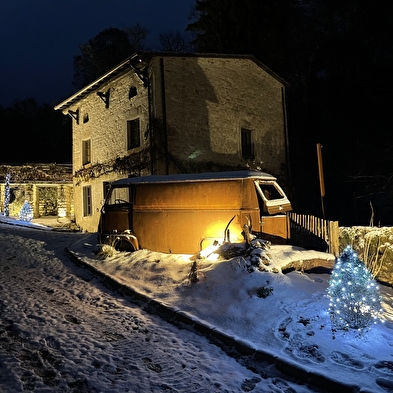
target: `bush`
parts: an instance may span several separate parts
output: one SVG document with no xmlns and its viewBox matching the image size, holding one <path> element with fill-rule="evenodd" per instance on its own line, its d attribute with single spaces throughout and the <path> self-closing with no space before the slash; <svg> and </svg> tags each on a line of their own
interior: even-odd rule
<svg viewBox="0 0 393 393">
<path fill-rule="evenodd" d="M 273 287 L 267 287 L 263 286 L 257 289 L 257 296 L 260 298 L 266 298 L 271 295 L 273 291 Z"/>
</svg>

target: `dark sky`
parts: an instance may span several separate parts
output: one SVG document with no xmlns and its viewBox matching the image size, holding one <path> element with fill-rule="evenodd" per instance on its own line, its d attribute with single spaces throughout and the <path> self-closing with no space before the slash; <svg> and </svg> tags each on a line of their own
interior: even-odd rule
<svg viewBox="0 0 393 393">
<path fill-rule="evenodd" d="M 147 41 L 150 50 L 158 49 L 158 38 L 160 33 L 178 30 L 182 33 L 189 22 L 188 16 L 196 0 L 0 0 L 0 105 L 7 106 L 18 100 L 33 97 L 40 103 L 56 104 L 78 90 L 72 85 L 73 73 L 73 57 L 79 54 L 79 45 L 85 43 L 103 30 L 112 27 L 123 29 L 138 23 L 150 31 Z"/>
</svg>

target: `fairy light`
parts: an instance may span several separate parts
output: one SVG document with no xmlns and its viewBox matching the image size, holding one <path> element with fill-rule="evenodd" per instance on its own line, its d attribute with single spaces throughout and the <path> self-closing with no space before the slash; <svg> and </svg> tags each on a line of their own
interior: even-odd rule
<svg viewBox="0 0 393 393">
<path fill-rule="evenodd" d="M 27 201 L 26 200 L 20 211 L 19 216 L 20 220 L 30 222 L 33 218 L 33 210 L 31 204 Z"/>
<path fill-rule="evenodd" d="M 368 327 L 374 323 L 382 320 L 381 296 L 379 290 L 371 274 L 364 264 L 358 257 L 351 247 L 347 246 L 336 262 L 327 290 L 329 298 L 329 312 L 333 326 L 337 329 L 345 330 L 350 329 L 356 329 L 361 330 Z"/>
<path fill-rule="evenodd" d="M 11 177 L 9 173 L 7 173 L 5 178 L 5 182 L 4 201 L 4 216 L 9 216 L 9 212 L 10 196 L 10 177 Z"/>
</svg>

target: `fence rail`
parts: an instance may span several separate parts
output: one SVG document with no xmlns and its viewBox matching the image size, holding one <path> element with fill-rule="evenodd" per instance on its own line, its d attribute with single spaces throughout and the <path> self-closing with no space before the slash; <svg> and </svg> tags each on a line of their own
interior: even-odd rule
<svg viewBox="0 0 393 393">
<path fill-rule="evenodd" d="M 293 245 L 300 246 L 309 249 L 331 253 L 338 257 L 339 253 L 339 228 L 338 221 L 331 221 L 322 219 L 318 217 L 290 212 L 288 214 L 290 231 L 289 242 Z"/>
</svg>

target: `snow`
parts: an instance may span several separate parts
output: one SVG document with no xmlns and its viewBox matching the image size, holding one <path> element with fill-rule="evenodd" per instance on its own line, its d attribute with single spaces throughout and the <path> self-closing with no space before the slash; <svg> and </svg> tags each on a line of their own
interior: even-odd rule
<svg viewBox="0 0 393 393">
<path fill-rule="evenodd" d="M 96 237 L 92 234 L 67 234 L 68 249 L 75 257 L 119 283 L 160 303 L 170 310 L 186 316 L 198 324 L 219 332 L 272 359 L 280 359 L 295 370 L 303 370 L 308 375 L 322 376 L 347 386 L 347 390 L 367 392 L 393 392 L 393 289 L 381 285 L 385 322 L 376 324 L 364 332 L 351 331 L 347 332 L 332 331 L 328 311 L 328 300 L 326 292 L 330 275 L 326 273 L 312 273 L 294 271 L 284 274 L 281 269 L 291 263 L 313 259 L 325 260 L 333 257 L 323 253 L 305 250 L 286 245 L 270 247 L 267 251 L 271 264 L 267 272 L 251 269 L 248 258 L 238 257 L 227 260 L 196 260 L 192 255 L 172 255 L 143 250 L 132 253 L 117 253 L 104 259 L 94 254 Z M 62 331 L 47 333 L 47 345 L 64 347 L 75 346 L 75 352 L 82 353 L 91 351 L 92 342 L 89 331 L 83 330 L 81 324 L 75 324 L 72 344 L 66 342 L 66 334 Z M 75 295 L 91 302 L 95 294 L 84 293 L 83 282 L 73 289 Z M 24 289 L 13 287 L 2 298 L 3 306 Z M 29 266 L 28 258 L 10 245 L 9 253 Z M 47 269 L 52 269 L 48 254 L 33 255 Z M 215 391 L 238 391 L 231 384 L 232 377 L 225 379 L 227 385 Z M 191 267 L 196 261 L 198 282 L 190 282 Z M 269 296 L 263 298 L 256 295 L 261 287 L 272 288 Z M 234 364 L 226 365 L 226 371 L 234 373 L 234 381 L 239 371 Z M 31 313 L 29 322 L 41 326 L 40 318 Z M 78 370 L 81 375 L 92 367 L 82 362 Z M 23 307 L 38 307 L 44 314 L 45 304 L 27 304 Z M 110 309 L 119 300 L 107 298 L 105 301 Z M 259 390 L 257 383 L 254 391 L 286 391 L 270 388 Z M 37 227 L 36 223 L 14 222 L 26 226 Z M 43 340 L 38 330 L 32 341 Z M 163 333 L 162 340 L 170 341 L 170 333 Z M 18 328 L 24 330 L 27 322 L 19 321 Z M 0 369 L 7 360 L 3 355 L 0 359 Z M 209 357 L 205 366 L 214 370 Z M 46 291 L 52 291 L 51 283 L 47 282 Z M 81 314 L 77 318 L 83 319 L 83 310 L 78 310 Z M 99 354 L 108 348 L 97 348 Z M 186 330 L 182 330 L 184 336 L 190 333 Z M 0 392 L 3 383 L 0 377 Z M 170 356 L 181 356 L 171 352 Z M 0 282 L 0 289 L 6 285 Z M 219 366 L 214 371 L 220 373 Z M 273 267 L 280 272 L 275 274 Z M 119 313 L 118 318 L 125 318 Z M 3 256 L 0 260 L 3 265 Z"/>
</svg>

